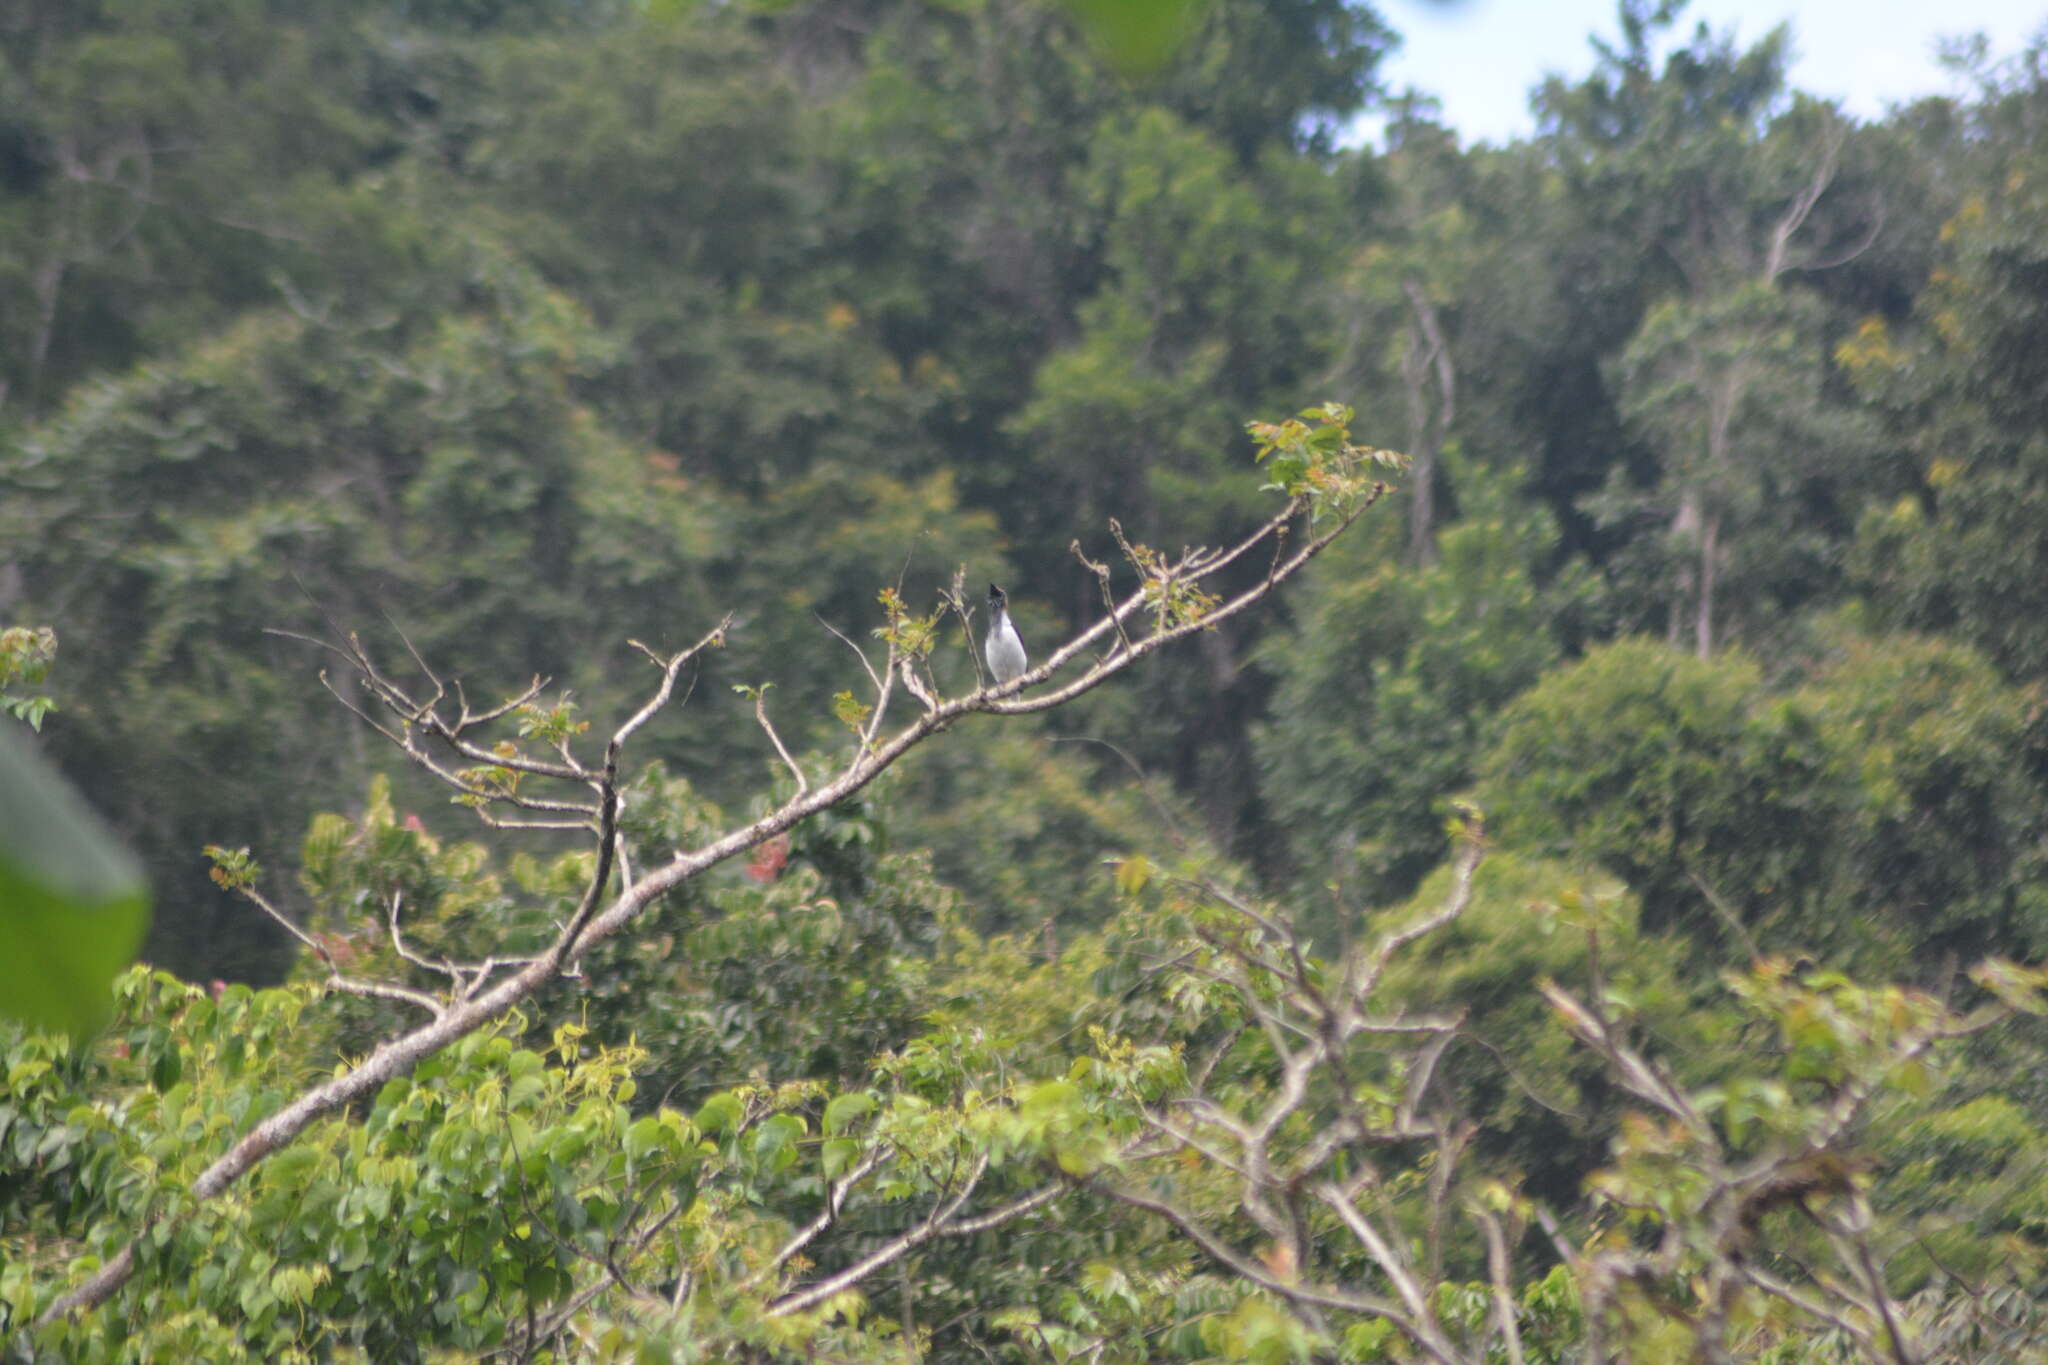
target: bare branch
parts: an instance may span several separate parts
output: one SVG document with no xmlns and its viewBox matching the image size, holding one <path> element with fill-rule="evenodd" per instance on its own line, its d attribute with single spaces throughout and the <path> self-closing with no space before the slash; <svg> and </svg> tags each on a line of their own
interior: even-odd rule
<svg viewBox="0 0 2048 1365">
<path fill-rule="evenodd" d="M 497 706 L 483 712 L 472 712 L 462 692 L 462 685 L 459 679 L 454 681 L 453 686 L 457 692 L 460 711 L 460 722 L 458 728 L 470 728 L 491 723 L 535 701 L 549 684 L 549 679 L 535 677 L 523 691 L 507 699 Z M 567 775 L 561 773 L 550 775 Z"/>
<path fill-rule="evenodd" d="M 563 832 L 588 832 L 591 828 L 590 820 L 528 820 L 503 818 L 492 815 L 487 809 L 478 808 L 475 813 L 480 822 L 494 829 L 505 830 L 529 830 Z"/>
<path fill-rule="evenodd" d="M 1189 1237 L 1211 1260 L 1246 1280 L 1291 1303 L 1312 1307 L 1375 1315 L 1389 1320 L 1415 1340 L 1415 1325 L 1398 1305 L 1370 1294 L 1296 1282 L 1279 1278 L 1253 1259 L 1240 1254 L 1185 1211 L 1167 1201 L 1130 1189 L 1097 1182 L 1090 1186 L 1118 1202 L 1153 1213 Z M 1438 1356 L 1443 1365 L 1454 1365 L 1448 1357 Z"/>
<path fill-rule="evenodd" d="M 1082 565 L 1096 578 L 1109 618 L 1115 625 L 1118 643 L 1112 650 L 1112 654 L 1118 649 L 1127 650 L 1131 648 L 1131 642 L 1124 629 L 1122 617 L 1119 613 L 1111 584 L 1111 573 L 1106 563 L 1090 560 L 1083 551 L 1077 538 L 1070 543 L 1070 551 Z"/>
<path fill-rule="evenodd" d="M 890 667 L 886 668 L 868 719 L 859 736 L 859 743 L 862 751 L 871 748 L 887 714 L 894 682 L 899 673 L 908 678 L 915 678 L 915 662 L 906 660 L 901 667 Z"/>
<path fill-rule="evenodd" d="M 1802 264 L 1799 268 L 1815 272 L 1833 269 L 1857 259 L 1876 243 L 1887 223 L 1887 211 L 1881 199 L 1871 205 L 1871 218 L 1866 231 L 1854 244 L 1829 257 L 1811 260 Z"/>
<path fill-rule="evenodd" d="M 846 635 L 814 611 L 814 618 L 831 634 L 847 646 L 861 663 L 875 690 L 879 695 L 884 689 L 884 684 L 862 649 Z"/>
<path fill-rule="evenodd" d="M 1148 1124 L 1217 1167 L 1247 1180 L 1252 1178 L 1246 1168 L 1221 1151 L 1204 1142 L 1193 1134 L 1155 1114 L 1147 1113 L 1143 1116 Z M 1209 1106 L 1208 1120 L 1226 1128 L 1239 1143 L 1248 1141 L 1248 1135 L 1234 1124 L 1228 1124 L 1213 1107 Z"/>
<path fill-rule="evenodd" d="M 940 1230 L 944 1236 L 969 1236 L 993 1229 L 1041 1207 L 1068 1191 L 1070 1187 L 1062 1182 L 1047 1185 L 982 1215 L 971 1218 L 953 1220 Z"/>
<path fill-rule="evenodd" d="M 1765 281 L 1773 280 L 1787 269 L 1790 244 L 1834 179 L 1838 166 L 1840 152 L 1847 135 L 1847 129 L 1831 118 L 1823 137 L 1820 156 L 1809 182 L 1797 194 L 1773 228 L 1767 249 L 1762 276 Z"/>
<path fill-rule="evenodd" d="M 1873 1342 L 1865 1329 L 1832 1309 L 1824 1300 L 1803 1292 L 1745 1260 L 1738 1267 L 1738 1272 L 1746 1281 L 1764 1292 L 1780 1299 L 1807 1314 L 1834 1327 L 1859 1345 L 1866 1354 L 1875 1354 Z"/>
<path fill-rule="evenodd" d="M 388 932 L 395 951 L 401 959 L 424 969 L 446 975 L 459 987 L 462 981 L 461 973 L 451 964 L 445 961 L 438 963 L 432 962 L 412 952 L 405 943 L 400 927 L 400 915 L 402 892 L 394 891 L 391 898 L 388 916 Z"/>
<path fill-rule="evenodd" d="M 236 887 L 236 892 L 255 905 L 284 930 L 312 952 L 329 970 L 339 970 L 327 948 L 275 906 L 253 886 Z"/>
<path fill-rule="evenodd" d="M 597 846 L 597 863 L 583 898 L 555 942 L 542 959 L 558 967 L 572 959 L 579 950 L 579 939 L 588 920 L 597 909 L 610 878 L 613 862 L 618 853 L 617 816 L 619 808 L 617 770 L 620 741 L 615 737 L 607 747 L 601 789 L 602 811 Z"/>
<path fill-rule="evenodd" d="M 1162 647 L 1248 609 L 1307 564 L 1384 494 L 1385 485 L 1375 484 L 1372 493 L 1282 561 L 1277 571 L 1200 619 L 1163 627 L 1108 659 L 1097 662 L 1065 686 L 1030 700 L 1004 700 L 1049 678 L 1145 605 L 1142 590 L 1052 653 L 1039 667 L 996 689 L 946 701 L 905 677 L 927 709 L 900 729 L 855 753 L 834 776 L 793 795 L 772 811 L 669 860 L 601 902 L 616 857 L 617 755 L 625 740 L 667 700 L 676 674 L 693 649 L 668 661 L 659 693 L 614 735 L 601 779 L 596 868 L 581 902 L 550 949 L 490 984 L 480 982 L 434 1019 L 383 1042 L 352 1067 L 301 1093 L 252 1128 L 196 1175 L 179 1218 L 193 1217 L 192 1207 L 213 1199 L 319 1119 L 357 1101 L 468 1034 L 500 1018 L 571 967 L 576 956 L 635 920 L 647 906 L 702 872 L 777 836 L 866 787 L 912 749 L 973 711 L 1012 715 L 1049 709 L 1101 685 Z M 134 1274 L 137 1246 L 155 1220 L 145 1220 L 132 1239 L 44 1309 L 39 1324 L 100 1305 Z M 1211 576 L 1275 536 L 1310 507 L 1299 497 L 1230 550 L 1183 557 L 1190 578 Z M 1368 1298 L 1336 1296 L 1325 1305 L 1375 1313 L 1383 1306 Z M 379 701 L 402 714 L 408 700 L 385 679 Z M 399 747 L 448 781 L 448 774 L 396 736 Z M 729 617 L 694 649 L 722 640 Z M 1308 1303 L 1313 1297 L 1296 1288 L 1283 1291 L 1291 1302 Z M 1283 1292 L 1268 1276 L 1253 1272 L 1258 1280 Z"/>
<path fill-rule="evenodd" d="M 1272 590 L 1307 564 L 1384 495 L 1385 485 L 1375 484 L 1372 492 L 1329 530 L 1313 538 L 1283 562 L 1278 572 L 1198 619 L 1156 630 L 1127 650 L 1110 654 L 1063 688 L 1028 699 L 1001 701 L 1051 677 L 1075 656 L 1140 611 L 1149 601 L 1142 588 L 1125 599 L 1113 614 L 1094 623 L 1037 665 L 1009 683 L 988 689 L 989 700 L 974 708 L 997 714 L 1020 714 L 1051 709 L 1099 685 L 1102 680 L 1168 644 L 1231 618 L 1270 595 Z M 1268 538 L 1278 535 L 1308 504 L 1296 498 L 1279 514 L 1234 548 L 1205 558 L 1194 579 L 1210 577 Z"/>
<path fill-rule="evenodd" d="M 1743 924 L 1739 916 L 1698 873 L 1688 866 L 1686 870 L 1687 876 L 1732 933 L 1736 935 L 1749 955 L 1752 962 L 1761 960 L 1763 955 L 1756 941 Z"/>
<path fill-rule="evenodd" d="M 1455 1350 L 1442 1338 L 1434 1316 L 1434 1309 L 1422 1287 L 1415 1279 L 1405 1258 L 1357 1207 L 1353 1198 L 1337 1186 L 1325 1183 L 1316 1190 L 1318 1198 L 1336 1213 L 1365 1249 L 1382 1273 L 1386 1275 L 1415 1321 L 1414 1341 L 1440 1360 L 1451 1361 L 1455 1356 Z"/>
<path fill-rule="evenodd" d="M 874 1271 L 940 1235 L 944 1227 L 975 1189 L 988 1166 L 989 1157 L 981 1155 L 959 1190 L 939 1204 L 924 1221 L 834 1275 L 773 1301 L 765 1311 L 768 1317 L 779 1317 L 809 1309 L 856 1283 Z"/>
<path fill-rule="evenodd" d="M 1442 904 L 1433 912 L 1418 919 L 1403 929 L 1384 935 L 1369 957 L 1360 960 L 1362 973 L 1348 991 L 1354 999 L 1370 998 L 1393 957 L 1401 948 L 1436 931 L 1459 917 L 1470 903 L 1475 875 L 1484 852 L 1483 827 L 1476 813 L 1471 812 L 1460 850 L 1453 864 L 1451 888 Z M 1345 977 L 1352 978 L 1354 967 L 1347 963 Z"/>
<path fill-rule="evenodd" d="M 981 651 L 976 647 L 973 627 L 974 613 L 965 588 L 965 564 L 956 567 L 950 586 L 940 592 L 941 599 L 958 620 L 962 629 L 962 642 L 976 681 L 974 690 L 981 691 L 988 685 Z M 923 700 L 925 693 L 913 687 L 913 692 Z"/>
<path fill-rule="evenodd" d="M 623 746 L 639 728 L 666 705 L 673 691 L 675 680 L 682 667 L 706 649 L 722 646 L 735 617 L 729 612 L 717 625 L 694 644 L 663 662 L 643 645 L 629 641 L 661 666 L 663 675 L 661 683 L 652 697 L 624 724 L 614 734 L 611 743 L 614 748 Z"/>
<path fill-rule="evenodd" d="M 1492 1287 L 1495 1316 L 1511 1365 L 1526 1365 L 1517 1323 L 1515 1303 L 1510 1284 L 1510 1266 L 1506 1236 L 1498 1218 L 1484 1208 L 1474 1211 L 1486 1241 L 1489 1277 Z"/>
<path fill-rule="evenodd" d="M 319 682 L 342 706 L 396 746 L 402 749 L 407 748 L 406 741 L 399 734 L 387 729 L 375 718 L 337 690 L 323 668 L 318 675 Z"/>
<path fill-rule="evenodd" d="M 1576 1036 L 1607 1060 L 1617 1079 L 1634 1094 L 1684 1122 L 1696 1141 L 1708 1150 L 1720 1150 L 1713 1130 L 1684 1094 L 1662 1070 L 1617 1038 L 1613 1027 L 1596 1004 L 1582 1004 L 1551 981 L 1538 982 L 1538 989 Z"/>
<path fill-rule="evenodd" d="M 424 1010 L 431 1015 L 438 1017 L 445 1011 L 442 1003 L 427 994 L 390 983 L 359 980 L 336 973 L 330 975 L 323 984 L 350 994 L 408 1004 Z"/>
<path fill-rule="evenodd" d="M 1891 1297 L 1882 1272 L 1873 1258 L 1869 1241 L 1869 1208 L 1860 1193 L 1852 1193 L 1847 1200 L 1849 1207 L 1839 1230 L 1831 1230 L 1848 1253 L 1844 1258 L 1862 1281 L 1872 1307 L 1884 1329 L 1886 1341 L 1895 1365 L 1918 1365 L 1919 1356 L 1908 1344 L 1899 1316 L 1899 1306 Z"/>
<path fill-rule="evenodd" d="M 779 757 L 794 779 L 797 797 L 802 797 L 809 789 L 809 782 L 801 766 L 792 758 L 766 712 L 766 686 L 753 692 L 754 712 L 757 722 L 766 733 Z"/>
<path fill-rule="evenodd" d="M 847 1194 L 893 1153 L 893 1148 L 884 1143 L 873 1148 L 841 1178 L 829 1182 L 824 1209 L 807 1225 L 791 1238 L 766 1262 L 736 1282 L 734 1288 L 744 1292 L 772 1275 L 837 1220 Z"/>
<path fill-rule="evenodd" d="M 328 968 L 327 986 L 346 993 L 404 1003 L 426 1010 L 430 1015 L 439 1016 L 443 1011 L 442 1003 L 431 996 L 393 983 L 367 981 L 351 977 L 343 973 L 326 946 L 300 927 L 251 885 L 235 887 L 236 892 L 254 904 L 307 948 Z"/>
</svg>

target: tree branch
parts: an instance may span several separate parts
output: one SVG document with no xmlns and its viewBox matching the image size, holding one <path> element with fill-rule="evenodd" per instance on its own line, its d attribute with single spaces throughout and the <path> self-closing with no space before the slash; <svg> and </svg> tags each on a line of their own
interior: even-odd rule
<svg viewBox="0 0 2048 1365">
<path fill-rule="evenodd" d="M 936 1237 L 977 1186 L 989 1163 L 988 1155 L 979 1157 L 960 1189 L 933 1209 L 924 1221 L 832 1276 L 775 1300 L 766 1309 L 766 1316 L 779 1317 L 809 1309 L 856 1283 L 878 1268 L 895 1260 Z"/>
<path fill-rule="evenodd" d="M 697 651 L 723 640 L 729 616 L 693 647 L 667 660 L 659 691 L 613 735 L 602 777 L 596 867 L 577 910 L 548 949 L 487 988 L 482 983 L 430 1021 L 380 1044 L 354 1066 L 298 1095 L 252 1128 L 194 1178 L 184 1219 L 325 1116 L 339 1112 L 463 1037 L 495 1021 L 558 977 L 577 956 L 634 921 L 650 904 L 703 872 L 764 843 L 865 788 L 910 751 L 967 714 L 1017 714 L 1047 710 L 1094 689 L 1163 647 L 1251 608 L 1307 564 L 1384 494 L 1385 484 L 1375 484 L 1367 497 L 1283 561 L 1274 573 L 1200 619 L 1160 625 L 1131 648 L 1095 662 L 1053 693 L 1027 700 L 1003 700 L 1052 676 L 1097 640 L 1137 614 L 1149 600 L 1141 589 L 1024 675 L 1001 687 L 949 700 L 932 699 L 926 710 L 892 735 L 855 753 L 834 777 L 793 795 L 777 808 L 694 849 L 682 851 L 602 903 L 615 858 L 617 802 L 616 762 L 625 741 L 666 702 L 680 667 Z M 36 1319 L 40 1325 L 101 1305 L 134 1275 L 138 1247 L 153 1218 L 94 1272 L 52 1301 Z M 1294 518 L 1308 514 L 1310 502 L 1296 496 L 1274 517 L 1228 551 L 1194 557 L 1190 578 L 1207 578 L 1283 532 Z M 421 709 L 384 679 L 383 704 L 424 724 L 432 709 Z M 445 781 L 452 779 L 404 737 L 376 728 Z M 1342 1299 L 1328 1305 L 1379 1312 L 1371 1300 Z M 358 648 L 360 665 L 374 684 L 383 677 Z M 463 745 L 459 735 L 437 721 L 434 732 Z M 588 772 L 544 773 L 588 782 Z"/>
</svg>

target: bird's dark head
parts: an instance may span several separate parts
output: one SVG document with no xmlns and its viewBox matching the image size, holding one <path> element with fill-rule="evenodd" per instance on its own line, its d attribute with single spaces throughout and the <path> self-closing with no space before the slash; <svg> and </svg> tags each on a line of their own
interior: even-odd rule
<svg viewBox="0 0 2048 1365">
<path fill-rule="evenodd" d="M 992 582 L 989 586 L 988 602 L 991 612 L 1005 610 L 1007 602 L 1006 594 L 1002 588 Z"/>
</svg>

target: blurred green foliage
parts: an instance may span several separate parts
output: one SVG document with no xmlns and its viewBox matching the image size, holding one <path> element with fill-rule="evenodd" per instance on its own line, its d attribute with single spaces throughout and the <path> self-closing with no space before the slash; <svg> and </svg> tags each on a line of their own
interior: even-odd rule
<svg viewBox="0 0 2048 1365">
<path fill-rule="evenodd" d="M 0 726 L 0 920 L 11 948 L 0 963 L 0 1017 L 83 1040 L 107 1015 L 107 985 L 133 958 L 149 922 L 150 893 L 137 862 L 61 777 L 16 734 Z"/>
<path fill-rule="evenodd" d="M 2040 851 L 2031 814 L 2041 803 L 2041 711 L 2035 690 L 2010 687 L 1976 652 L 1952 643 L 1891 638 L 1880 644 L 1843 630 L 1799 689 L 1767 689 L 1755 661 L 1732 654 L 1704 662 L 1644 641 L 1606 646 L 1545 679 L 1507 710 L 1499 742 L 1484 760 L 1484 791 L 1504 816 L 1504 839 L 1600 865 L 1641 894 L 1648 920 L 1742 953 L 1805 951 L 1830 961 L 1867 963 L 1888 971 L 1969 960 L 1988 951 L 2041 952 Z"/>
<path fill-rule="evenodd" d="M 490 0 L 328 4 L 24 1 L 0 21 L 0 611 L 0 701 L 116 830 L 106 840 L 12 757 L 0 777 L 0 1007 L 50 1034 L 9 1026 L 0 1058 L 0 1333 L 25 1323 L 71 1271 L 146 1226 L 144 1269 L 96 1326 L 58 1327 L 37 1350 L 74 1359 L 464 1359 L 511 1353 L 611 1256 L 632 1286 L 589 1309 L 582 1358 L 1383 1360 L 1413 1352 L 1383 1318 L 1313 1323 L 1089 1183 L 1155 1102 L 1210 1065 L 1211 1099 L 1248 1107 L 1275 1093 L 1280 1054 L 1212 964 L 1235 929 L 1187 888 L 1212 878 L 1305 934 L 1315 967 L 1445 894 L 1446 819 L 1476 793 L 1493 832 L 1471 908 L 1388 967 L 1387 1004 L 1462 1015 L 1436 1093 L 1475 1124 L 1462 1199 L 1516 1228 L 1505 1308 L 1475 1234 L 1437 1246 L 1434 1312 L 1479 1348 L 1509 1313 L 1530 1359 L 1573 1360 L 1601 1330 L 1650 1359 L 1683 1357 L 1698 1284 L 1727 1264 L 1682 1199 L 1717 1169 L 1807 1142 L 1841 1093 L 1877 1095 L 1814 1188 L 1868 1198 L 1914 1346 L 1926 1360 L 2027 1359 L 2041 1322 L 2043 1037 L 2026 1019 L 1898 1060 L 1910 1029 L 2035 989 L 2022 968 L 1969 969 L 2044 953 L 2048 603 L 2041 48 L 2003 64 L 1961 49 L 1970 90 L 1859 123 L 1787 87 L 1787 31 L 1745 45 L 1664 5 L 1627 0 L 1586 73 L 1545 83 L 1530 141 L 1467 148 L 1418 95 L 1381 90 L 1388 16 L 1346 0 L 759 0 L 719 5 Z M 1008 583 L 1033 657 L 1097 615 L 1112 516 L 1138 544 L 1224 543 L 1317 475 L 1312 432 L 1245 421 L 1344 409 L 1360 443 L 1415 447 L 1416 473 L 1270 613 L 1228 621 L 1070 708 L 961 726 L 853 801 L 666 899 L 531 1005 L 317 1129 L 195 1214 L 191 1175 L 288 1097 L 417 1016 L 415 1006 L 320 991 L 329 972 L 205 877 L 207 847 L 266 889 L 342 969 L 444 991 L 440 957 L 538 948 L 573 908 L 595 863 L 571 837 L 487 838 L 320 689 L 317 635 L 353 631 L 490 706 L 544 674 L 547 703 L 613 725 L 653 682 L 628 638 L 669 649 L 740 613 L 632 752 L 624 828 L 639 849 L 694 847 L 791 781 L 732 687 L 756 688 L 809 772 L 845 747 L 882 588 L 920 616 L 955 576 Z M 899 1236 L 984 1159 L 989 1199 L 1074 1181 L 1042 1214 L 918 1252 L 899 1277 L 778 1317 L 772 1299 Z M 1542 981 L 1610 1008 L 1712 1121 L 1684 1134 L 1645 1118 Z M 1671 1245 L 1684 1272 L 1590 1309 L 1527 1202 L 1594 1247 Z M 1763 1360 L 1839 1359 L 1846 1339 L 1752 1295 L 1730 1310 L 1728 1348 Z M 1217 1161 L 1144 1172 L 1224 1224 L 1242 1256 L 1279 1255 Z M 1434 1154 L 1389 1143 L 1377 1205 L 1419 1246 L 1431 1239 Z M 1755 1221 L 1784 1275 L 1826 1250 L 1819 1220 L 1783 1203 Z M 879 1164 L 815 1256 L 771 1257 L 867 1158 Z M 144 969 L 102 994 L 141 932 L 140 883 L 117 844 L 137 849 L 159 905 Z M 1386 1095 L 1410 1060 L 1391 1042 L 1351 1058 L 1359 1093 Z M 931 656 L 941 682 L 966 687 L 974 641 L 946 621 Z M 1389 115 L 1379 147 L 1340 136 L 1369 107 Z"/>
</svg>

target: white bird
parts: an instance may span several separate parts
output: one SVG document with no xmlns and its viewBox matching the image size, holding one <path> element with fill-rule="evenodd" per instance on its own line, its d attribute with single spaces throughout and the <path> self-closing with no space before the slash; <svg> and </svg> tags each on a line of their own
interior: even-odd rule
<svg viewBox="0 0 2048 1365">
<path fill-rule="evenodd" d="M 1008 614 L 1006 593 L 1000 587 L 991 583 L 989 591 L 988 602 L 990 622 L 984 648 L 984 657 L 997 685 L 1006 684 L 1019 676 L 1027 669 L 1027 656 L 1021 640 Z"/>
</svg>

